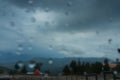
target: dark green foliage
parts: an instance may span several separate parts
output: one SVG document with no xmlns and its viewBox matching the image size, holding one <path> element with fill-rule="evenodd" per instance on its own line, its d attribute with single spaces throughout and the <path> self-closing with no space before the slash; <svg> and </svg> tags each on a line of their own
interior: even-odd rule
<svg viewBox="0 0 120 80">
<path fill-rule="evenodd" d="M 104 71 L 110 71 L 109 62 L 107 58 L 104 60 L 103 72 Z"/>
<path fill-rule="evenodd" d="M 93 73 L 95 73 L 100 74 L 102 71 L 102 65 L 103 67 L 102 63 L 98 62 L 94 63 L 92 67 L 93 69 Z"/>
<path fill-rule="evenodd" d="M 112 69 L 115 70 L 119 73 L 120 73 L 120 63 L 118 58 L 117 57 L 116 62 L 117 66 L 114 68 Z"/>
<path fill-rule="evenodd" d="M 42 65 L 42 63 L 36 63 L 35 70 L 38 69 L 39 71 Z"/>
<path fill-rule="evenodd" d="M 28 73 L 27 72 L 27 71 L 25 64 L 21 70 L 21 73 L 24 74 Z"/>
<path fill-rule="evenodd" d="M 76 62 L 77 61 L 71 61 L 70 66 L 65 66 L 63 70 L 64 75 L 66 75 L 67 73 L 67 75 L 71 72 L 73 74 L 79 74 L 77 75 L 81 74 L 80 75 L 84 74 L 84 72 L 89 73 L 95 73 L 100 74 L 102 72 L 102 68 L 103 66 L 101 62 L 89 63 L 88 61 L 87 63 L 83 62 L 81 63 L 80 61 Z"/>
<path fill-rule="evenodd" d="M 85 70 L 85 63 L 83 62 L 81 66 L 81 70 L 80 73 L 83 74 L 84 74 Z"/>
<path fill-rule="evenodd" d="M 81 63 L 82 62 L 78 61 L 78 64 L 76 68 L 77 68 L 77 72 L 75 73 L 79 74 L 83 74 L 79 71 L 81 71 Z"/>
<path fill-rule="evenodd" d="M 77 64 L 76 61 L 73 60 L 70 64 L 70 68 L 71 68 L 73 74 L 76 74 L 77 70 L 76 66 L 77 68 Z"/>
<path fill-rule="evenodd" d="M 85 71 L 83 72 L 91 73 L 91 67 L 90 63 L 87 62 L 84 67 L 85 69 Z"/>
<path fill-rule="evenodd" d="M 0 69 L 0 74 L 3 74 L 4 70 L 2 69 Z"/>
<path fill-rule="evenodd" d="M 20 68 L 17 63 L 14 65 L 15 70 L 18 70 Z"/>
<path fill-rule="evenodd" d="M 51 74 L 49 69 L 44 71 L 46 72 L 44 73 Z"/>
<path fill-rule="evenodd" d="M 72 74 L 71 73 L 71 72 L 68 66 L 66 65 L 63 70 L 63 74 L 66 75 Z"/>
</svg>

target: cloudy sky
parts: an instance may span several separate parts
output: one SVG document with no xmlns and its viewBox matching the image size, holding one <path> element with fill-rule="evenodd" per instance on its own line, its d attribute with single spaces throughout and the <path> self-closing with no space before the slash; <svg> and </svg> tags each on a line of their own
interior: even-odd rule
<svg viewBox="0 0 120 80">
<path fill-rule="evenodd" d="M 14 55 L 14 56 L 43 57 L 108 57 L 113 59 L 118 58 L 119 58 L 120 54 L 118 54 L 117 49 L 120 48 L 120 0 L 0 0 L 0 57 L 6 57 Z"/>
</svg>

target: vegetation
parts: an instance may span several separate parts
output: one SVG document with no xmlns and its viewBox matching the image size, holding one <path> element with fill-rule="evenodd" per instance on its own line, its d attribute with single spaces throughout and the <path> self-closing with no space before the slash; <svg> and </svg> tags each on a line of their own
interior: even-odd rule
<svg viewBox="0 0 120 80">
<path fill-rule="evenodd" d="M 17 74 L 26 74 L 27 72 L 27 68 L 25 63 L 21 68 L 18 64 L 19 63 L 15 63 L 14 68 L 16 70 L 10 71 L 10 74 L 14 74 L 12 73 Z M 42 63 L 36 63 L 35 67 L 32 69 L 36 70 L 37 68 L 39 71 L 42 65 Z"/>
<path fill-rule="evenodd" d="M 106 71 L 110 71 L 109 63 L 107 57 L 104 61 L 104 63 L 103 70 Z"/>
<path fill-rule="evenodd" d="M 79 60 L 78 62 L 73 60 L 72 60 L 69 66 L 67 64 L 63 69 L 63 75 L 77 74 L 75 75 L 81 74 L 81 75 L 85 73 L 83 72 L 90 73 L 95 73 L 100 74 L 102 71 L 102 63 L 100 62 L 91 63 L 87 62 L 88 63 L 82 62 L 82 64 Z"/>
</svg>

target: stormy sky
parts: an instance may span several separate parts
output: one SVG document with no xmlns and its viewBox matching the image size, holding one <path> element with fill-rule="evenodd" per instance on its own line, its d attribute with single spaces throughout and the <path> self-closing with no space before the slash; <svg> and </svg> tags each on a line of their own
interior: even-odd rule
<svg viewBox="0 0 120 80">
<path fill-rule="evenodd" d="M 14 55 L 19 56 L 17 57 L 24 55 L 24 56 L 41 57 L 107 57 L 112 59 L 119 58 L 120 54 L 118 54 L 117 49 L 120 48 L 120 16 L 120 0 L 0 0 L 0 57 Z"/>
</svg>

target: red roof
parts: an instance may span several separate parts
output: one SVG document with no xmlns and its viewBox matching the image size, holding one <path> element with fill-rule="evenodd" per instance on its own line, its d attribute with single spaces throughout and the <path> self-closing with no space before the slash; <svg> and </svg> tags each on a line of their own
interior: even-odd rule
<svg viewBox="0 0 120 80">
<path fill-rule="evenodd" d="M 110 62 L 109 66 L 110 68 L 114 68 L 118 65 L 116 64 L 111 64 Z M 105 65 L 104 63 L 103 65 Z"/>
<path fill-rule="evenodd" d="M 42 73 L 38 70 L 35 70 L 33 74 L 36 75 L 40 75 Z"/>
</svg>

